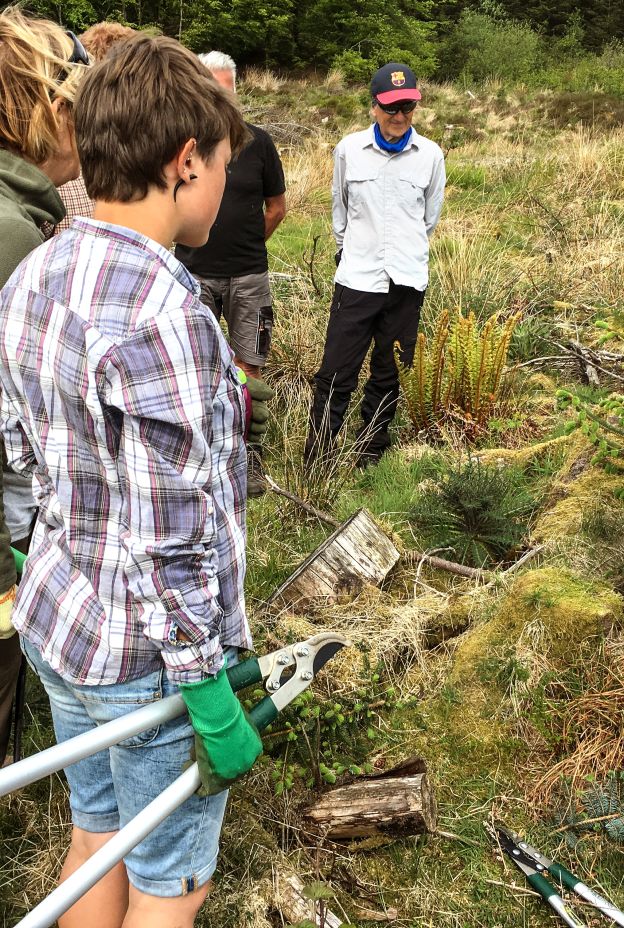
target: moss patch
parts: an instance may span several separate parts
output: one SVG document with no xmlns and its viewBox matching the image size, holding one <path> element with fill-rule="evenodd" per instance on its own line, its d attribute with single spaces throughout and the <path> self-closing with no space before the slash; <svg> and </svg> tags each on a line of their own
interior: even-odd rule
<svg viewBox="0 0 624 928">
<path fill-rule="evenodd" d="M 612 498 L 615 492 L 624 490 L 624 477 L 608 474 L 600 467 L 591 467 L 571 482 L 566 482 L 565 477 L 570 475 L 570 470 L 551 488 L 555 494 L 564 494 L 537 520 L 532 533 L 532 540 L 538 542 L 561 539 L 577 536 L 581 532 L 584 514 L 594 507 L 598 498 Z"/>
<path fill-rule="evenodd" d="M 449 682 L 458 685 L 479 682 L 483 675 L 482 670 L 484 659 L 498 652 L 518 646 L 532 623 L 539 622 L 539 650 L 550 663 L 563 666 L 573 659 L 581 643 L 589 637 L 604 635 L 623 615 L 623 601 L 621 596 L 608 588 L 578 578 L 566 571 L 552 566 L 526 572 L 515 580 L 489 620 L 471 630 L 457 650 Z"/>
</svg>

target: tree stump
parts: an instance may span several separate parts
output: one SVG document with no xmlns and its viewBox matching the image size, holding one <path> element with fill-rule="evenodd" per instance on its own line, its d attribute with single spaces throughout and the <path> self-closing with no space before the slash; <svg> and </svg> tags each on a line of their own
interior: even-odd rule
<svg viewBox="0 0 624 928">
<path fill-rule="evenodd" d="M 277 601 L 294 606 L 322 596 L 328 602 L 332 602 L 341 594 L 359 592 L 364 583 L 379 585 L 399 559 L 399 552 L 365 509 L 360 509 L 333 532 L 331 536 L 316 549 L 271 596 L 269 602 Z"/>
</svg>

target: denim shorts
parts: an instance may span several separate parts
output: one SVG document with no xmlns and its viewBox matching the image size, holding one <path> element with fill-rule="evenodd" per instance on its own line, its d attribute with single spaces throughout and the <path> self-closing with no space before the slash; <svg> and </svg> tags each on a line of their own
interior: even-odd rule
<svg viewBox="0 0 624 928">
<path fill-rule="evenodd" d="M 182 773 L 194 742 L 193 730 L 187 715 L 183 716 L 139 734 L 66 768 L 65 772 L 70 788 L 70 806 L 74 825 L 90 833 L 117 831 L 153 800 Z M 227 800 L 227 790 L 217 795 L 203 798 L 194 793 L 124 858 L 130 884 L 151 896 L 172 897 L 184 895 L 209 881 L 216 867 L 221 827 Z M 161 698 L 178 692 L 178 687 L 170 682 L 163 669 L 126 683 L 94 686 L 75 685 L 63 679 L 43 660 L 39 651 L 22 637 L 22 648 L 30 665 L 40 678 L 49 696 L 57 742 L 64 741 Z M 238 649 L 227 648 L 229 667 L 237 661 Z"/>
</svg>

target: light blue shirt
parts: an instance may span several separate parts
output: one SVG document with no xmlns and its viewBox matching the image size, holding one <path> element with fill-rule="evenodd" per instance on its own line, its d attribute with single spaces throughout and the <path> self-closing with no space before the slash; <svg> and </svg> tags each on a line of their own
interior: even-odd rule
<svg viewBox="0 0 624 928">
<path fill-rule="evenodd" d="M 412 130 L 412 136 L 402 153 L 387 153 L 380 149 L 374 138 L 373 126 L 365 130 L 348 135 L 340 141 L 335 150 L 332 201 L 333 230 L 338 250 L 343 249 L 342 259 L 335 275 L 335 282 L 356 290 L 371 292 L 388 292 L 390 281 L 424 291 L 428 282 L 429 237 L 437 224 L 443 203 L 445 180 L 444 156 L 439 146 Z"/>
</svg>

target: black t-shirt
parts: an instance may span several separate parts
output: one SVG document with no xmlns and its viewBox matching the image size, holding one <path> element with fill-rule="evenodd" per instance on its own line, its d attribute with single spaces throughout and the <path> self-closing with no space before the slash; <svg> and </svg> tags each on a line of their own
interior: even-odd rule
<svg viewBox="0 0 624 928">
<path fill-rule="evenodd" d="M 192 273 L 202 277 L 231 277 L 264 272 L 269 268 L 264 236 L 264 199 L 285 193 L 284 173 L 278 153 L 269 134 L 261 128 L 247 124 L 254 138 L 230 164 L 222 203 L 207 244 L 196 249 L 177 245 L 175 255 Z"/>
</svg>

